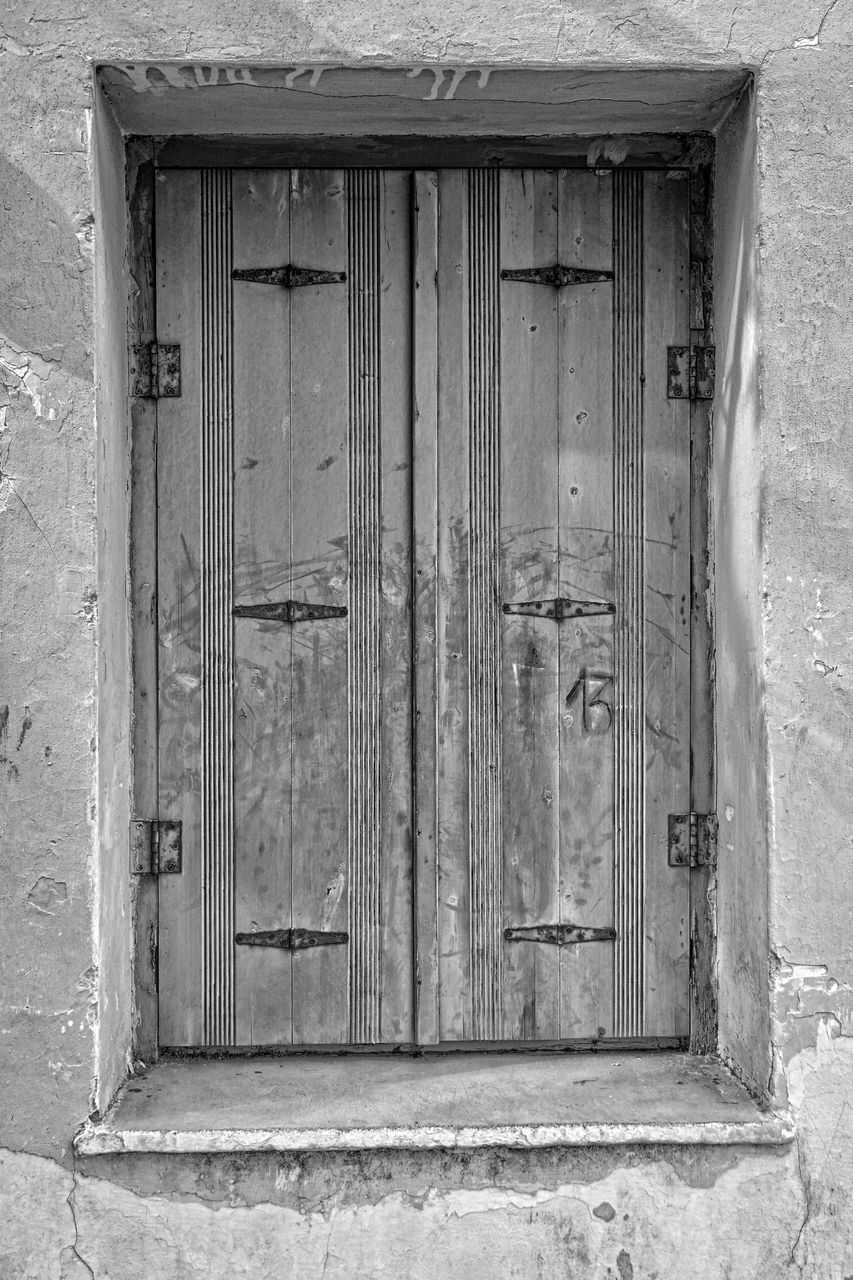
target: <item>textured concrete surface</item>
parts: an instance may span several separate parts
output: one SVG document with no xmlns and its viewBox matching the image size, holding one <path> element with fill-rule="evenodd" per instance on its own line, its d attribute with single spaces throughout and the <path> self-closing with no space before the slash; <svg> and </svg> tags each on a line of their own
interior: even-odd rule
<svg viewBox="0 0 853 1280">
<path fill-rule="evenodd" d="M 844 0 L 671 0 L 667 3 L 450 0 L 260 4 L 60 5 L 51 0 L 20 0 L 0 22 L 0 226 L 0 520 L 2 876 L 2 1132 L 0 1274 L 7 1278 L 325 1275 L 666 1277 L 684 1274 L 841 1280 L 853 1275 L 853 967 L 850 926 L 851 786 L 851 379 L 849 367 L 853 95 L 850 90 L 853 13 Z M 730 736 L 721 743 L 721 856 L 748 869 L 769 859 L 769 894 L 742 911 L 721 870 L 721 968 L 743 992 L 723 1005 L 722 1046 L 753 1082 L 792 1104 L 799 1140 L 785 1152 L 730 1150 L 688 1173 L 672 1156 L 596 1152 L 581 1166 L 563 1154 L 532 1166 L 518 1154 L 378 1159 L 317 1165 L 247 1156 L 231 1167 L 179 1156 L 72 1169 L 71 1137 L 93 1106 L 106 1104 L 127 1067 L 130 891 L 122 868 L 128 729 L 122 527 L 126 474 L 121 361 L 107 339 L 124 321 L 109 281 L 121 267 L 116 138 L 105 122 L 95 130 L 90 59 L 304 66 L 324 61 L 460 68 L 485 65 L 743 67 L 756 71 L 754 201 L 728 211 L 743 233 L 743 260 L 728 264 L 724 296 L 751 295 L 748 368 L 729 360 L 731 408 L 719 410 L 731 481 L 717 573 L 727 572 L 721 688 Z M 766 939 L 738 932 L 738 919 L 765 915 Z M 423 76 L 426 92 L 446 95 L 454 77 Z M 766 1037 L 750 1030 L 761 1009 L 770 1011 Z M 742 131 L 726 160 L 732 171 L 744 153 Z"/>
</svg>

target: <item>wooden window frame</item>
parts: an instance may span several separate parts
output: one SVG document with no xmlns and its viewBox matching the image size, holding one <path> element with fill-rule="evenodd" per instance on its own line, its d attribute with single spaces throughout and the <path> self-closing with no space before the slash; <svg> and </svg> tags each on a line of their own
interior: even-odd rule
<svg viewBox="0 0 853 1280">
<path fill-rule="evenodd" d="M 129 267 L 136 287 L 130 291 L 128 337 L 130 344 L 152 342 L 156 336 L 153 217 L 156 170 L 190 167 L 381 167 L 385 168 L 522 167 L 588 168 L 588 139 L 558 138 L 375 137 L 366 139 L 323 137 L 270 139 L 171 136 L 167 139 L 134 136 L 126 141 Z M 157 691 L 151 675 L 157 668 L 156 399 L 131 399 L 130 586 L 132 621 L 133 711 L 132 811 L 138 816 L 157 815 Z M 712 401 L 692 400 L 690 407 L 691 455 L 691 749 L 690 786 L 692 811 L 711 812 L 714 805 L 713 639 L 711 617 L 709 482 Z M 714 137 L 704 134 L 645 135 L 634 139 L 624 166 L 687 170 L 690 177 L 691 343 L 713 344 L 712 280 Z M 713 867 L 698 867 L 680 873 L 690 875 L 690 1053 L 709 1054 L 717 1050 L 716 928 L 712 903 Z M 156 876 L 140 876 L 135 891 L 133 1057 L 149 1062 L 159 1057 L 157 972 L 158 884 Z M 608 1042 L 573 1042 L 572 1050 L 608 1049 Z M 386 1052 L 399 1046 L 368 1046 L 354 1052 Z M 283 1046 L 273 1052 L 305 1053 L 299 1046 Z"/>
</svg>

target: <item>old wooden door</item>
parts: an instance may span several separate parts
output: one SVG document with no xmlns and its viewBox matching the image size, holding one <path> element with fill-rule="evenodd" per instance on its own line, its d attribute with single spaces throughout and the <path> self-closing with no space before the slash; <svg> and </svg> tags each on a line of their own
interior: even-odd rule
<svg viewBox="0 0 853 1280">
<path fill-rule="evenodd" d="M 687 181 L 680 173 L 456 170 L 433 173 L 297 170 L 161 172 L 157 189 L 158 339 L 182 344 L 183 395 L 158 407 L 160 815 L 183 821 L 184 871 L 160 884 L 160 1041 L 163 1045 L 452 1043 L 683 1036 L 687 1031 L 688 876 L 667 865 L 667 814 L 689 808 L 689 428 L 687 403 L 666 398 L 666 345 L 687 341 Z"/>
</svg>

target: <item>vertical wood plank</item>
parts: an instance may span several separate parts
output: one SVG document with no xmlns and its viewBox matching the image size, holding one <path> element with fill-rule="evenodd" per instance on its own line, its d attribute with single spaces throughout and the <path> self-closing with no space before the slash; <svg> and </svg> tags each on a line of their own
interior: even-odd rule
<svg viewBox="0 0 853 1280">
<path fill-rule="evenodd" d="M 159 716 L 158 720 L 160 815 L 183 821 L 184 862 L 182 875 L 160 878 L 159 980 L 160 1046 L 201 1045 L 205 1035 L 202 971 L 201 779 L 200 774 L 201 726 L 200 705 L 202 677 L 200 599 L 201 582 L 200 493 L 202 400 L 201 395 L 201 261 L 200 174 L 196 171 L 158 172 L 156 183 L 156 235 L 158 325 L 160 342 L 180 343 L 182 355 L 182 396 L 158 402 L 158 514 Z"/>
<path fill-rule="evenodd" d="M 414 174 L 414 286 L 413 313 L 414 407 L 412 465 L 414 587 L 413 594 L 414 668 L 414 747 L 416 991 L 416 1040 L 421 1044 L 436 1044 L 439 1039 L 439 1015 L 437 841 L 437 631 L 438 375 L 438 216 L 439 178 L 435 171 Z"/>
<path fill-rule="evenodd" d="M 468 594 L 469 864 L 471 1037 L 480 1041 L 501 1038 L 502 937 L 501 726 L 500 477 L 499 184 L 497 171 L 481 169 L 467 172 L 468 402 L 469 439 L 468 454 L 470 524 Z"/>
<path fill-rule="evenodd" d="M 689 874 L 667 865 L 667 814 L 689 810 L 690 798 L 690 402 L 666 398 L 666 347 L 683 342 L 689 331 L 689 230 L 688 181 L 686 172 L 646 172 L 644 184 L 644 289 L 646 302 L 643 357 L 646 371 L 644 469 L 645 508 L 644 697 L 646 788 L 646 945 L 644 1034 L 685 1036 L 689 1029 Z"/>
<path fill-rule="evenodd" d="M 644 272 L 643 171 L 618 171 L 613 176 L 614 296 L 613 450 L 616 600 L 614 683 L 614 743 L 616 804 L 614 889 L 616 912 L 614 1027 L 616 1036 L 638 1036 L 644 1033 L 645 917 L 645 675 L 644 660 L 645 612 L 644 401 Z"/>
<path fill-rule="evenodd" d="M 441 1041 L 464 1039 L 470 1034 L 469 905 L 468 860 L 469 818 L 468 777 L 468 596 L 467 592 L 469 535 L 467 454 L 468 450 L 468 379 L 466 263 L 467 245 L 465 214 L 466 175 L 464 170 L 442 170 L 439 175 L 439 236 L 438 293 L 440 305 L 438 336 L 438 583 L 436 648 L 438 743 L 437 808 L 438 920 Z"/>
<path fill-rule="evenodd" d="M 377 362 L 380 440 L 378 522 L 380 545 L 379 617 L 381 686 L 378 691 L 377 714 L 381 721 L 379 783 L 380 814 L 378 855 L 378 1020 L 372 1031 L 374 1041 L 389 1043 L 411 1042 L 414 1037 L 413 855 L 412 770 L 413 721 L 412 616 L 412 184 L 408 173 L 390 170 L 379 174 L 380 202 Z"/>
<path fill-rule="evenodd" d="M 159 804 L 158 756 L 157 635 L 157 499 L 156 446 L 157 402 L 144 396 L 130 401 L 131 492 L 130 497 L 130 546 L 131 632 L 133 681 L 132 814 L 139 817 L 157 816 Z M 151 141 L 138 141 L 128 145 L 129 268 L 134 287 L 129 292 L 128 337 L 130 344 L 152 342 L 156 335 L 154 236 L 154 168 Z M 147 1062 L 155 1060 L 158 1052 L 158 978 L 157 974 L 159 891 L 157 876 L 140 876 L 134 886 L 134 1057 Z"/>
<path fill-rule="evenodd" d="M 231 171 L 212 169 L 201 172 L 201 304 L 201 391 L 202 425 L 200 506 L 201 524 L 201 782 L 202 928 L 205 1031 L 206 1045 L 233 1045 L 235 1037 L 234 942 L 233 681 L 233 368 L 231 284 L 232 248 Z"/>
<path fill-rule="evenodd" d="M 347 605 L 348 476 L 347 413 L 347 284 L 324 284 L 291 290 L 291 577 L 289 594 L 295 599 L 335 605 Z M 292 882 L 294 927 L 346 932 L 348 916 L 347 620 L 335 618 L 310 622 L 293 628 L 292 693 Z M 291 259 L 299 265 L 334 271 L 347 270 L 347 236 L 345 178 L 339 170 L 291 170 Z M 324 946 L 293 953 L 293 1041 L 299 1044 L 333 1044 L 347 1040 L 347 946 Z"/>
<path fill-rule="evenodd" d="M 234 282 L 234 601 L 239 605 L 287 599 L 290 587 L 290 442 L 290 303 L 286 290 L 250 282 Z M 235 926 L 237 933 L 291 926 L 291 627 L 246 618 L 235 620 L 234 802 L 235 806 Z M 285 170 L 258 170 L 233 173 L 234 265 L 240 269 L 290 262 L 290 173 Z M 237 1040 L 240 1044 L 278 1044 L 292 1041 L 291 953 L 272 948 L 241 946 L 236 948 Z"/>
<path fill-rule="evenodd" d="M 613 602 L 612 324 L 613 284 L 605 281 L 567 287 L 559 291 L 559 350 L 557 366 L 559 393 L 559 450 L 557 462 L 559 490 L 559 594 L 574 599 Z M 613 926 L 613 722 L 613 617 L 594 616 L 563 621 L 559 626 L 561 712 L 559 794 L 560 852 L 559 922 L 604 927 Z M 605 271 L 612 268 L 612 176 L 567 169 L 559 175 L 559 261 L 566 266 Z M 560 954 L 560 1037 L 569 1039 L 613 1035 L 613 942 L 598 942 L 563 948 Z"/>
<path fill-rule="evenodd" d="M 501 422 L 501 589 L 503 601 L 523 601 L 556 597 L 558 584 L 558 407 L 557 392 L 558 304 L 554 288 L 508 280 L 501 284 L 500 408 Z M 558 625 L 554 620 L 506 615 L 503 628 L 503 843 L 504 927 L 556 922 L 559 906 L 559 726 Z M 557 177 L 552 171 L 513 170 L 501 173 L 500 268 L 549 266 L 557 261 Z M 530 942 L 512 942 L 504 946 L 504 1036 L 514 1039 L 550 1038 L 559 1033 L 560 950 Z"/>
<path fill-rule="evenodd" d="M 349 792 L 350 834 L 350 1039 L 355 1043 L 374 1043 L 379 1036 L 379 976 L 381 927 L 380 854 L 382 808 L 380 694 L 382 675 L 380 624 L 381 610 L 381 543 L 380 350 L 382 181 L 378 170 L 354 170 L 347 173 L 350 299 L 350 400 L 349 404 L 350 512 L 349 734 L 350 780 Z"/>
</svg>

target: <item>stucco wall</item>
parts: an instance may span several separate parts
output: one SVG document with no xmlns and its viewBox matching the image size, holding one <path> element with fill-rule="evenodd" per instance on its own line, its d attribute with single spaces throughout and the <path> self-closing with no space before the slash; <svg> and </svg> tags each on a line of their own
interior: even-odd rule
<svg viewBox="0 0 853 1280">
<path fill-rule="evenodd" d="M 849 702 L 851 466 L 848 440 L 853 95 L 850 90 L 852 13 L 844 3 L 751 0 L 727 7 L 705 0 L 660 4 L 438 3 L 219 4 L 123 7 L 111 0 L 76 8 L 24 0 L 6 12 L 0 39 L 4 107 L 0 122 L 3 311 L 0 315 L 0 526 L 3 532 L 0 781 L 4 791 L 2 839 L 2 1083 L 4 1098 L 0 1275 L 14 1277 L 253 1275 L 613 1276 L 696 1275 L 845 1277 L 853 1275 L 853 1033 L 851 1026 L 851 713 Z M 748 116 L 733 118 L 721 134 L 729 250 L 741 235 L 745 267 L 724 253 L 717 280 L 720 325 L 746 291 L 755 301 L 754 333 L 724 351 L 715 466 L 722 686 L 727 691 L 731 755 L 719 760 L 722 854 L 748 867 L 769 840 L 770 872 L 766 941 L 720 957 L 736 998 L 723 1003 L 721 1043 L 794 1106 L 798 1146 L 777 1153 L 734 1149 L 689 1157 L 668 1150 L 333 1160 L 148 1158 L 71 1166 L 74 1129 L 123 1074 L 127 1041 L 129 956 L 98 921 L 130 910 L 120 836 L 127 813 L 126 622 L 114 600 L 98 624 L 98 584 L 122 575 L 126 494 L 121 361 L 92 363 L 98 326 L 123 326 L 108 279 L 121 267 L 116 135 L 106 119 L 95 131 L 90 59 L 187 60 L 441 64 L 749 66 L 756 71 L 754 166 Z M 774 1061 L 765 1043 L 738 1044 L 750 1008 L 770 994 Z M 720 913 L 738 914 L 738 898 L 726 881 L 721 864 Z M 112 198 L 95 208 L 95 167 Z M 95 261 L 103 287 L 94 309 Z M 748 267 L 756 227 L 757 268 Z"/>
</svg>

